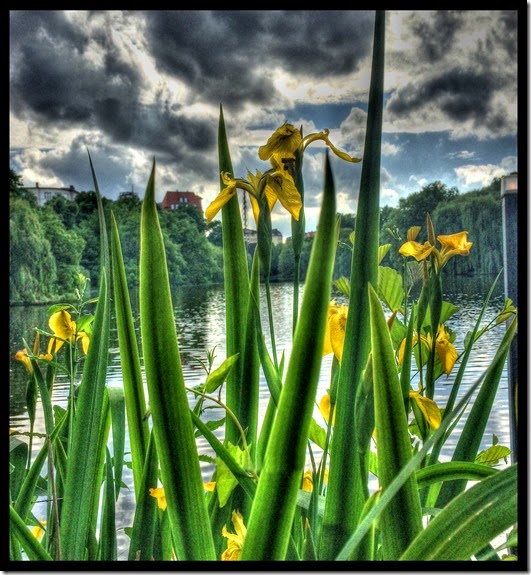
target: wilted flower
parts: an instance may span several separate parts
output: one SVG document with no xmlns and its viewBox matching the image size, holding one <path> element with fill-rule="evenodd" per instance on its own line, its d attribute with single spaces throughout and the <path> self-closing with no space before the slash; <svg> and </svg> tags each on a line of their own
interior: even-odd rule
<svg viewBox="0 0 531 575">
<path fill-rule="evenodd" d="M 234 561 L 240 559 L 242 549 L 247 529 L 246 528 L 243 521 L 243 517 L 239 511 L 233 510 L 231 518 L 232 523 L 236 532 L 235 534 L 228 531 L 225 524 L 222 529 L 222 535 L 228 539 L 227 545 L 227 549 L 222 553 L 221 560 L 226 561 Z"/>
</svg>

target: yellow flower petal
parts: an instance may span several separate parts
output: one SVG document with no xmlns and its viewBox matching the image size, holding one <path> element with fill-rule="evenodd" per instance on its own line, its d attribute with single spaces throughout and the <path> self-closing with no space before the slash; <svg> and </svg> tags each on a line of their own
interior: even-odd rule
<svg viewBox="0 0 531 575">
<path fill-rule="evenodd" d="M 63 345 L 64 341 L 60 339 L 54 338 L 50 338 L 48 345 L 48 347 L 46 356 L 49 357 L 53 358 L 53 355 L 59 351 L 59 350 Z"/>
<path fill-rule="evenodd" d="M 157 499 L 157 504 L 160 509 L 164 510 L 167 508 L 167 504 L 165 496 L 164 488 L 156 487 L 158 488 L 149 488 L 149 495 Z"/>
<path fill-rule="evenodd" d="M 329 306 L 324 342 L 323 355 L 333 352 L 337 359 L 341 362 L 342 357 L 347 317 L 348 311 L 348 307 L 345 305 L 336 306 L 332 301 Z"/>
<path fill-rule="evenodd" d="M 413 226 L 408 229 L 407 234 L 407 240 L 410 241 L 415 241 L 422 227 L 418 226 Z"/>
<path fill-rule="evenodd" d="M 421 395 L 419 391 L 410 390 L 409 395 L 410 398 L 414 399 L 427 422 L 432 429 L 436 429 L 440 426 L 441 420 L 441 413 L 436 403 L 432 400 Z"/>
<path fill-rule="evenodd" d="M 300 131 L 291 124 L 285 123 L 272 134 L 265 145 L 261 146 L 258 151 L 259 158 L 264 161 L 270 159 L 273 154 L 279 154 L 285 157 L 292 157 L 302 141 L 302 137 Z"/>
<path fill-rule="evenodd" d="M 69 312 L 65 310 L 62 310 L 51 315 L 49 321 L 49 325 L 55 336 L 64 340 L 70 341 L 76 332 L 76 323 L 71 318 Z"/>
<path fill-rule="evenodd" d="M 81 341 L 83 352 L 86 356 L 88 354 L 88 350 L 90 342 L 90 338 L 87 333 L 83 331 L 84 332 L 79 332 L 77 336 L 78 339 L 81 339 Z"/>
<path fill-rule="evenodd" d="M 458 357 L 458 354 L 454 346 L 449 340 L 450 336 L 443 325 L 440 325 L 437 333 L 436 342 L 436 351 L 444 371 L 447 376 L 449 375 Z"/>
<path fill-rule="evenodd" d="M 467 239 L 468 231 L 463 231 L 454 234 L 448 235 L 441 235 L 437 236 L 437 239 L 440 243 L 443 249 L 459 250 L 467 253 L 463 253 L 463 255 L 468 255 L 469 250 L 472 245 L 472 242 L 468 242 Z"/>
<path fill-rule="evenodd" d="M 216 482 L 214 481 L 209 482 L 203 483 L 205 491 L 213 492 L 215 488 L 216 484 Z"/>
<path fill-rule="evenodd" d="M 421 261 L 428 257 L 434 249 L 434 247 L 427 240 L 423 245 L 415 241 L 408 241 L 402 245 L 399 249 L 399 253 L 405 256 L 410 256 L 414 257 L 417 261 Z"/>
<path fill-rule="evenodd" d="M 231 518 L 236 534 L 230 533 L 224 525 L 222 529 L 222 535 L 228 539 L 228 545 L 226 550 L 222 553 L 221 560 L 226 561 L 239 560 L 246 533 L 246 528 L 243 521 L 243 517 L 239 511 L 233 510 Z"/>
<path fill-rule="evenodd" d="M 468 241 L 467 240 L 468 231 L 464 231 L 450 235 L 441 235 L 437 236 L 437 239 L 441 245 L 440 255 L 441 263 L 441 267 L 445 265 L 449 259 L 456 255 L 468 256 L 473 243 Z"/>
<path fill-rule="evenodd" d="M 298 221 L 300 211 L 302 207 L 302 200 L 300 194 L 295 185 L 292 177 L 284 167 L 278 164 L 276 157 L 272 157 L 271 161 L 275 171 L 272 175 L 268 176 L 266 190 L 266 196 L 269 188 L 287 211 Z"/>
<path fill-rule="evenodd" d="M 325 394 L 321 399 L 318 406 L 321 413 L 326 423 L 328 423 L 330 418 L 331 399 L 329 394 Z M 335 405 L 334 407 L 334 411 L 332 419 L 332 426 L 336 425 L 335 424 Z"/>
<path fill-rule="evenodd" d="M 232 199 L 237 192 L 236 180 L 231 179 L 227 173 L 223 172 L 222 175 L 222 179 L 226 186 L 207 208 L 205 212 L 206 223 L 209 224 L 226 203 Z"/>
<path fill-rule="evenodd" d="M 39 542 L 42 537 L 44 533 L 44 531 L 43 527 L 45 527 L 47 523 L 42 516 L 39 521 L 40 525 L 34 526 L 32 527 L 31 532 L 34 537 L 35 537 Z"/>
<path fill-rule="evenodd" d="M 346 161 L 356 163 L 360 162 L 362 158 L 356 158 L 351 156 L 345 152 L 341 151 L 332 144 L 328 137 L 329 133 L 328 129 L 321 132 L 314 133 L 304 137 L 303 141 L 303 145 L 304 149 L 311 143 L 318 140 L 324 141 L 328 145 L 335 155 Z"/>
<path fill-rule="evenodd" d="M 333 351 L 335 356 L 341 364 L 342 358 L 348 310 L 348 306 L 342 305 L 338 308 L 338 312 L 332 315 L 329 320 L 330 339 Z"/>
<path fill-rule="evenodd" d="M 268 203 L 269 210 L 271 213 L 277 200 L 277 196 L 275 190 L 266 182 L 265 188 L 264 192 Z M 263 176 L 260 171 L 256 170 L 256 176 L 248 172 L 248 180 L 252 187 L 259 193 L 260 187 L 260 181 Z M 258 225 L 259 207 L 259 203 L 255 196 L 249 194 L 251 202 L 254 218 L 257 225 Z"/>
<path fill-rule="evenodd" d="M 28 373 L 32 374 L 33 372 L 33 367 L 26 348 L 25 348 L 21 351 L 17 351 L 14 356 L 16 360 L 22 362 L 28 372 Z"/>
</svg>

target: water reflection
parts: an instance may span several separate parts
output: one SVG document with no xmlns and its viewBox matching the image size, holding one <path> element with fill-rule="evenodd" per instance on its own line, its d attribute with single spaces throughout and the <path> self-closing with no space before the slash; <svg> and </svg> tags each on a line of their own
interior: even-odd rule
<svg viewBox="0 0 531 575">
<path fill-rule="evenodd" d="M 221 363 L 226 355 L 224 293 L 222 287 L 195 286 L 178 288 L 173 293 L 174 312 L 182 366 L 186 385 L 192 387 L 204 381 L 205 372 L 201 362 L 205 362 L 207 351 L 215 348 L 215 368 Z M 25 391 L 27 376 L 23 365 L 13 359 L 14 353 L 23 347 L 23 338 L 32 347 L 34 327 L 47 328 L 48 306 L 11 307 L 10 320 L 10 413 L 12 426 L 22 429 L 27 425 L 27 413 L 25 407 Z M 457 291 L 463 287 L 459 285 L 447 287 L 445 298 L 451 300 L 459 309 L 458 313 L 449 320 L 446 325 L 457 333 L 455 344 L 458 350 L 462 350 L 466 334 L 473 329 L 483 302 L 483 295 L 493 282 L 491 278 L 465 278 L 472 283 L 472 295 Z M 291 322 L 292 288 L 291 284 L 273 284 L 271 288 L 274 305 L 273 313 L 279 359 L 284 352 L 286 365 L 291 351 Z M 471 355 L 462 385 L 462 394 L 490 364 L 505 329 L 501 326 L 482 337 Z M 505 423 L 508 417 L 507 394 L 507 375 L 504 369 L 496 401 L 496 416 L 492 418 L 492 425 L 501 441 L 507 437 L 508 432 Z M 121 366 L 115 327 L 111 333 L 111 346 L 108 369 L 108 385 L 121 385 Z M 68 390 L 68 382 L 63 374 L 58 373 L 53 393 L 54 402 L 65 406 Z M 323 358 L 322 375 L 319 385 L 318 398 L 325 392 L 329 384 L 331 356 Z M 452 376 L 440 379 L 436 388 L 436 398 L 443 403 L 449 392 L 454 380 Z M 487 323 L 502 306 L 503 298 L 498 291 L 487 308 L 482 324 Z M 260 415 L 264 415 L 269 395 L 267 385 L 262 375 L 260 394 Z M 261 303 L 262 326 L 268 346 L 270 347 L 269 325 L 267 319 L 267 311 L 264 296 Z M 137 295 L 132 294 L 133 309 L 138 310 Z M 219 410 L 209 410 L 209 417 L 219 417 Z M 135 322 L 139 325 L 138 311 L 135 311 Z M 301 286 L 300 295 L 302 301 L 304 290 Z M 196 400 L 190 395 L 191 406 Z"/>
</svg>

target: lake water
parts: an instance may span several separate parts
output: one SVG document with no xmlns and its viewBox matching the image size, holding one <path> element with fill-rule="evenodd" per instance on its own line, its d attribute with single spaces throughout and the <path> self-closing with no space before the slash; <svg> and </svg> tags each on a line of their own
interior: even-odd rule
<svg viewBox="0 0 531 575">
<path fill-rule="evenodd" d="M 205 373 L 200 362 L 206 360 L 206 351 L 215 348 L 215 368 L 225 359 L 225 313 L 223 288 L 219 286 L 209 287 L 195 286 L 176 289 L 173 294 L 174 311 L 185 384 L 190 388 L 203 382 Z M 29 422 L 25 404 L 26 373 L 23 365 L 12 358 L 17 351 L 23 348 L 23 337 L 31 347 L 34 337 L 33 327 L 47 328 L 48 306 L 10 307 L 10 427 L 22 433 L 29 430 Z M 459 307 L 459 312 L 446 323 L 457 334 L 455 345 L 459 353 L 463 350 L 463 338 L 473 327 L 492 279 L 488 278 L 464 278 L 444 293 L 444 298 Z M 284 350 L 287 365 L 291 349 L 292 284 L 271 284 L 276 341 L 279 357 Z M 462 383 L 458 400 L 491 363 L 506 328 L 502 325 L 486 334 L 477 342 Z M 510 439 L 507 373 L 504 369 L 490 419 L 483 438 L 481 450 L 491 445 L 493 433 L 498 437 L 500 445 L 510 446 Z M 127 538 L 123 533 L 123 527 L 131 526 L 135 502 L 126 494 L 118 499 L 117 516 L 119 536 L 120 559 L 126 559 Z M 114 330 L 111 334 L 111 348 L 107 381 L 108 386 L 122 386 L 121 369 L 116 334 Z M 503 283 L 499 281 L 496 291 L 485 313 L 482 325 L 490 321 L 503 306 Z M 69 387 L 65 377 L 58 373 L 53 392 L 53 403 L 66 407 Z M 444 406 L 454 380 L 453 373 L 449 378 L 441 377 L 436 384 L 435 399 L 440 406 Z M 332 355 L 323 358 L 317 400 L 324 394 L 329 385 Z M 267 383 L 262 375 L 260 385 L 259 418 L 263 418 L 269 397 Z M 457 438 L 463 423 L 457 425 L 440 458 L 450 459 Z M 198 441 L 198 452 L 214 456 L 213 449 L 201 437 Z M 269 333 L 264 294 L 262 310 L 263 329 L 269 345 Z M 44 433 L 44 423 L 39 405 L 35 431 Z M 208 410 L 210 419 L 219 419 L 224 415 L 220 407 Z M 211 480 L 212 467 L 207 464 L 201 464 L 205 481 Z M 129 470 L 124 468 L 124 482 L 132 487 L 132 478 Z M 314 418 L 325 426 L 316 406 Z M 215 431 L 218 438 L 223 439 L 223 428 Z M 34 445 L 34 452 L 43 444 L 37 439 Z M 300 294 L 301 302 L 305 290 L 302 285 Z M 195 405 L 195 399 L 190 395 L 190 404 Z M 342 301 L 342 296 L 337 296 L 336 301 Z M 313 455 L 321 456 L 316 450 Z"/>
</svg>

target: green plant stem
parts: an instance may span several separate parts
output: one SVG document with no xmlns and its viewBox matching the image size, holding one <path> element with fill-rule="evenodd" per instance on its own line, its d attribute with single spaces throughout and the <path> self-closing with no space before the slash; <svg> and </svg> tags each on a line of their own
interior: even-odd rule
<svg viewBox="0 0 531 575">
<path fill-rule="evenodd" d="M 238 420 L 235 415 L 229 407 L 219 399 L 209 395 L 203 393 L 191 388 L 186 387 L 187 391 L 200 396 L 204 398 L 212 401 L 218 404 L 221 408 L 225 410 L 227 414 L 232 420 L 234 424 L 237 428 L 240 434 L 244 451 L 246 453 L 247 463 L 246 468 L 257 478 L 256 472 L 252 468 L 252 460 L 249 447 L 245 437 L 245 433 Z"/>
<path fill-rule="evenodd" d="M 276 347 L 275 336 L 274 324 L 272 310 L 272 303 L 271 299 L 269 278 L 265 278 L 265 285 L 267 304 L 270 333 L 273 357 L 275 367 L 278 371 L 278 364 Z"/>
<path fill-rule="evenodd" d="M 292 330 L 292 334 L 294 335 L 298 318 L 299 300 L 300 274 L 300 262 L 301 258 L 300 253 L 294 255 L 294 268 L 293 291 Z"/>
</svg>

